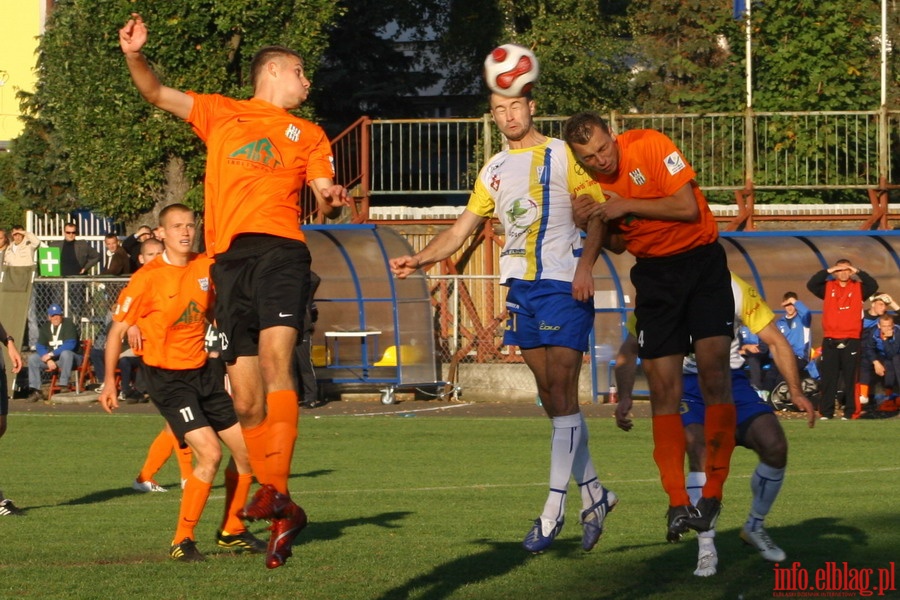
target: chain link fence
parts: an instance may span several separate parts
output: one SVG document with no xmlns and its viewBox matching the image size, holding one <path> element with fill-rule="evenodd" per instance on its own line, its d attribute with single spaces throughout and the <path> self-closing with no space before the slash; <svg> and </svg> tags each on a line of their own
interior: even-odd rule
<svg viewBox="0 0 900 600">
<path fill-rule="evenodd" d="M 37 277 L 33 282 L 31 299 L 27 308 L 27 318 L 24 332 L 13 336 L 22 341 L 20 346 L 26 368 L 22 369 L 16 380 L 15 388 L 17 392 L 25 392 L 28 388 L 27 362 L 29 357 L 35 350 L 40 326 L 48 320 L 47 313 L 50 305 L 57 304 L 62 308 L 65 318 L 71 319 L 78 329 L 80 341 L 101 339 L 101 347 L 119 294 L 128 282 L 128 278 L 45 278 Z M 41 376 L 42 384 L 50 383 L 51 373 L 44 371 Z"/>
<path fill-rule="evenodd" d="M 34 282 L 26 335 L 23 339 L 27 348 L 32 349 L 36 342 L 38 328 L 47 318 L 47 311 L 51 304 L 61 305 L 65 317 L 69 318 L 77 325 L 82 340 L 93 339 L 102 333 L 109 321 L 120 292 L 128 284 L 128 278 L 69 278 L 63 279 L 38 277 Z"/>
</svg>

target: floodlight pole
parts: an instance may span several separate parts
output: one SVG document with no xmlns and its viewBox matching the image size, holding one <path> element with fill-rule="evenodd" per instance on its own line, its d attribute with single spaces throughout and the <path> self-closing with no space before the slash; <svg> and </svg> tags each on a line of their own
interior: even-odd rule
<svg viewBox="0 0 900 600">
<path fill-rule="evenodd" d="M 887 0 L 881 0 L 881 38 L 880 43 L 881 65 L 881 106 L 884 107 L 887 103 L 887 38 L 888 34 L 887 21 Z"/>
<path fill-rule="evenodd" d="M 746 0 L 744 8 L 745 30 L 745 69 L 746 87 L 744 127 L 744 188 L 735 192 L 736 200 L 739 206 L 740 222 L 737 226 L 751 231 L 755 229 L 753 217 L 754 213 L 755 197 L 753 187 L 753 174 L 755 170 L 754 159 L 754 141 L 755 137 L 753 108 L 752 59 L 752 37 L 751 6 L 752 0 Z"/>
<path fill-rule="evenodd" d="M 746 109 L 752 109 L 752 97 L 753 93 L 752 86 L 752 42 L 751 1 L 747 1 L 745 9 L 745 58 L 746 90 Z"/>
<path fill-rule="evenodd" d="M 887 0 L 881 0 L 881 34 L 880 38 L 881 78 L 881 91 L 879 112 L 878 159 L 878 190 L 869 190 L 870 200 L 872 204 L 874 215 L 878 215 L 879 228 L 888 228 L 887 216 L 888 206 L 889 158 L 890 148 L 888 124 L 887 89 L 887 45 L 888 41 Z"/>
</svg>

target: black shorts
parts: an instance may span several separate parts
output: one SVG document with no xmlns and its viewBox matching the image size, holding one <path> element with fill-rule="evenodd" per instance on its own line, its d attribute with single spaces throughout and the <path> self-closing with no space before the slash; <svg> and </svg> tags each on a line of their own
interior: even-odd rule
<svg viewBox="0 0 900 600">
<path fill-rule="evenodd" d="M 717 336 L 734 337 L 735 310 L 731 281 L 724 248 L 717 242 L 673 256 L 638 259 L 631 271 L 631 279 L 636 292 L 635 313 L 637 321 L 636 332 L 639 344 L 639 355 L 643 360 L 688 353 L 694 340 Z"/>
<path fill-rule="evenodd" d="M 180 443 L 184 447 L 184 437 L 187 432 L 208 426 L 218 433 L 238 423 L 232 399 L 225 389 L 224 382 L 225 371 L 222 359 L 209 359 L 203 367 L 186 370 L 173 370 L 143 365 L 146 386 L 152 401 L 169 424 Z"/>
<path fill-rule="evenodd" d="M 8 415 L 9 405 L 9 397 L 7 376 L 5 370 L 5 366 L 1 360 L 0 363 L 0 416 Z"/>
<path fill-rule="evenodd" d="M 229 363 L 239 356 L 258 356 L 259 331 L 272 326 L 290 326 L 302 333 L 310 282 L 311 259 L 306 243 L 277 237 L 253 234 L 237 237 L 227 252 L 216 256 L 211 272 L 216 291 L 215 318 L 222 345 L 222 358 Z"/>
</svg>

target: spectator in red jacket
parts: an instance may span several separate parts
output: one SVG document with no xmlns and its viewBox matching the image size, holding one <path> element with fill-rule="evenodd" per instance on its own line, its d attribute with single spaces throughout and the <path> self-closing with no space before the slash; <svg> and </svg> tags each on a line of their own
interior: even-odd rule
<svg viewBox="0 0 900 600">
<path fill-rule="evenodd" d="M 877 281 L 865 272 L 858 269 L 847 259 L 840 259 L 830 268 L 820 270 L 811 277 L 807 284 L 809 291 L 823 300 L 822 318 L 823 330 L 822 359 L 820 369 L 823 391 L 819 405 L 820 420 L 828 420 L 834 417 L 835 405 L 840 382 L 843 381 L 844 399 L 844 420 L 858 418 L 862 411 L 856 387 L 861 348 L 863 301 L 878 290 Z"/>
</svg>

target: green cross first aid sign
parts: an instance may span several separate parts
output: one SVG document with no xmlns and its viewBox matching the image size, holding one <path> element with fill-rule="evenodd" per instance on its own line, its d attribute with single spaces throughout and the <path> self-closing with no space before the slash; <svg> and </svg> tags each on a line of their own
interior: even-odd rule
<svg viewBox="0 0 900 600">
<path fill-rule="evenodd" d="M 60 249 L 56 247 L 43 247 L 38 249 L 39 272 L 42 277 L 57 277 L 61 276 L 61 270 Z"/>
</svg>

